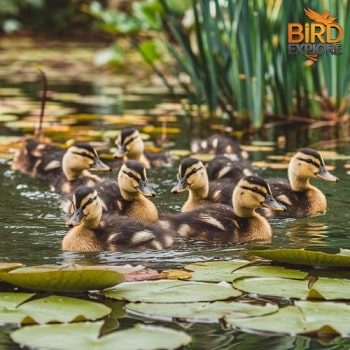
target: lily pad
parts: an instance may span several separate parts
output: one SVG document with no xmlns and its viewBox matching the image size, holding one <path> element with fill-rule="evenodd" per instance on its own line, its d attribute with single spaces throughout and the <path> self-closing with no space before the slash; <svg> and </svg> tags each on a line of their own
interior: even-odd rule
<svg viewBox="0 0 350 350">
<path fill-rule="evenodd" d="M 38 324 L 60 322 L 64 323 L 100 319 L 110 314 L 111 309 L 103 304 L 85 300 L 62 296 L 52 296 L 28 301 L 36 294 L 30 293 L 0 293 L 0 323 L 6 323 L 29 324 L 40 323 Z"/>
<path fill-rule="evenodd" d="M 237 319 L 228 319 L 225 326 L 246 331 L 250 331 L 271 333 L 275 334 L 304 335 L 333 336 L 337 335 L 348 336 L 350 333 L 350 306 L 344 303 L 311 301 L 296 301 L 295 304 L 280 308 L 278 312 L 269 314 L 265 316 Z"/>
<path fill-rule="evenodd" d="M 264 258 L 272 260 L 278 262 L 283 263 L 304 265 L 317 266 L 328 267 L 341 266 L 346 267 L 350 267 L 350 255 L 347 255 L 344 250 L 341 250 L 340 254 L 331 254 L 323 252 L 300 249 L 277 249 L 275 250 L 252 250 L 248 253 Z"/>
<path fill-rule="evenodd" d="M 8 272 L 4 271 L 0 271 L 0 279 L 11 284 L 21 287 L 35 290 L 50 291 L 79 292 L 91 290 L 99 290 L 111 287 L 123 281 L 125 277 L 115 269 L 101 266 L 91 266 L 73 265 L 67 266 L 44 265 L 40 266 L 26 267 L 16 269 Z"/>
<path fill-rule="evenodd" d="M 92 323 L 84 322 L 84 323 L 32 326 L 23 327 L 11 333 L 11 339 L 22 346 L 25 346 L 33 348 L 63 350 L 79 349 L 90 350 L 108 350 L 116 348 L 120 349 L 139 350 L 177 349 L 190 343 L 192 338 L 184 332 L 178 331 L 163 327 L 149 326 L 139 324 L 131 328 L 125 330 L 117 331 L 101 337 L 99 335 L 102 326 L 102 322 L 96 322 Z"/>
<path fill-rule="evenodd" d="M 274 303 L 263 301 L 258 302 L 257 300 L 251 299 L 244 302 L 228 301 L 219 301 L 211 303 L 207 302 L 191 303 L 129 303 L 125 305 L 127 312 L 140 316 L 167 321 L 187 322 L 208 323 L 219 323 L 220 321 L 232 318 L 236 319 L 240 318 L 261 316 L 276 312 L 278 311 L 278 305 Z"/>
<path fill-rule="evenodd" d="M 134 302 L 164 303 L 183 302 L 190 302 L 209 301 L 224 300 L 240 296 L 242 293 L 234 289 L 229 285 L 199 282 L 195 282 L 172 280 L 158 280 L 159 281 L 125 282 L 120 284 L 114 288 L 104 293 L 105 297 L 121 300 L 126 300 Z"/>
<path fill-rule="evenodd" d="M 300 271 L 276 266 L 252 265 L 249 261 L 243 260 L 239 260 L 235 261 L 220 261 L 196 263 L 185 266 L 185 269 L 192 271 L 192 276 L 191 280 L 199 281 L 214 282 L 226 281 L 231 282 L 237 278 L 246 276 L 273 277 L 280 277 L 302 279 L 306 277 L 307 273 Z"/>
<path fill-rule="evenodd" d="M 321 330 L 317 333 L 328 334 L 333 334 L 350 335 L 350 305 L 343 303 L 338 302 L 302 301 L 296 301 L 295 304 L 297 306 L 302 310 L 304 316 L 305 322 L 317 325 Z"/>
<path fill-rule="evenodd" d="M 279 311 L 262 317 L 254 317 L 242 319 L 234 319 L 234 318 L 227 320 L 226 327 L 230 327 L 235 329 L 239 329 L 243 331 L 266 333 L 277 335 L 291 335 L 317 332 L 319 325 L 315 325 L 311 323 L 306 323 L 303 317 L 303 313 L 298 307 L 291 305 L 279 309 Z"/>
<path fill-rule="evenodd" d="M 282 298 L 305 299 L 322 299 L 327 300 L 346 299 L 350 299 L 350 280 L 331 278 L 320 278 L 311 286 L 309 286 L 309 281 L 284 278 L 278 278 L 268 277 L 264 278 L 248 277 L 238 279 L 233 282 L 233 286 L 238 289 L 247 293 L 254 295 L 276 297 Z"/>
</svg>

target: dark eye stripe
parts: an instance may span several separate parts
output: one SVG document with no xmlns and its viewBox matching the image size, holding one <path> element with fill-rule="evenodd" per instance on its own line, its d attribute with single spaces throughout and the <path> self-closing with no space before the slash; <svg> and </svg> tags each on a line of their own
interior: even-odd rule
<svg viewBox="0 0 350 350">
<path fill-rule="evenodd" d="M 266 197 L 267 193 L 261 190 L 260 190 L 256 187 L 241 186 L 241 188 L 251 191 L 255 193 L 258 193 L 265 197 Z"/>
<path fill-rule="evenodd" d="M 303 161 L 307 163 L 312 164 L 316 167 L 319 168 L 321 165 L 318 163 L 309 158 L 305 158 L 307 159 L 299 157 L 296 159 Z"/>
<path fill-rule="evenodd" d="M 94 202 L 97 198 L 97 196 L 96 196 L 92 198 L 91 198 L 82 206 L 82 210 L 83 210 L 89 205 Z"/>
<path fill-rule="evenodd" d="M 202 165 L 201 167 L 193 169 L 193 170 L 186 175 L 185 174 L 186 179 L 197 172 L 203 168 Z"/>
<path fill-rule="evenodd" d="M 83 152 L 71 152 L 74 154 L 79 155 L 83 157 L 89 158 L 89 159 L 93 160 L 95 159 L 93 155 L 92 157 L 90 154 Z"/>
<path fill-rule="evenodd" d="M 128 171 L 123 170 L 123 174 L 124 172 L 125 174 L 139 182 L 140 180 L 140 178 L 139 178 L 131 172 L 126 172 Z"/>
<path fill-rule="evenodd" d="M 122 145 L 127 146 L 128 145 L 136 139 L 137 139 L 136 135 L 135 137 L 131 138 L 126 142 L 121 144 Z"/>
</svg>

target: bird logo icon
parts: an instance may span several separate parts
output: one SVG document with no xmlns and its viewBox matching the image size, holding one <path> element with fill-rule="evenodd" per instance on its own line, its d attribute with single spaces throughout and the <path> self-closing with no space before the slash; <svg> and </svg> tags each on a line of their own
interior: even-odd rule
<svg viewBox="0 0 350 350">
<path fill-rule="evenodd" d="M 332 23 L 338 18 L 333 16 L 329 17 L 330 12 L 327 10 L 325 11 L 321 14 L 315 11 L 310 9 L 311 8 L 305 8 L 304 11 L 308 18 L 315 22 L 325 24 L 323 25 L 327 25 Z"/>
</svg>

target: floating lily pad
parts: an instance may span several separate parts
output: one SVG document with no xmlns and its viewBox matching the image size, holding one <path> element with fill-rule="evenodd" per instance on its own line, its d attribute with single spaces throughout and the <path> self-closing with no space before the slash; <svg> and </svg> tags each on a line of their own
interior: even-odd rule
<svg viewBox="0 0 350 350">
<path fill-rule="evenodd" d="M 278 304 L 262 301 L 258 302 L 257 300 L 251 299 L 250 303 L 248 299 L 244 302 L 228 301 L 219 301 L 211 303 L 207 302 L 193 303 L 129 303 L 125 305 L 126 310 L 130 313 L 140 316 L 152 318 L 166 321 L 212 323 L 218 323 L 223 320 L 225 321 L 230 318 L 240 318 L 260 316 L 266 315 L 278 311 Z"/>
<path fill-rule="evenodd" d="M 346 299 L 350 299 L 350 280 L 331 278 L 319 278 L 310 287 L 309 280 L 300 280 L 285 278 L 278 278 L 268 277 L 264 278 L 248 277 L 238 279 L 233 282 L 233 286 L 238 289 L 247 293 L 255 295 L 285 298 L 302 299 L 322 299 L 327 300 Z"/>
<path fill-rule="evenodd" d="M 191 264 L 185 266 L 185 269 L 193 271 L 191 280 L 211 282 L 218 282 L 223 281 L 232 282 L 234 279 L 245 276 L 257 276 L 261 277 L 265 276 L 304 279 L 307 274 L 306 272 L 274 266 L 252 265 L 249 261 L 243 260 L 239 260 L 235 261 L 227 261 L 205 262 Z"/>
<path fill-rule="evenodd" d="M 19 305 L 28 300 L 32 298 L 36 293 L 22 293 L 4 292 L 0 292 L 0 323 L 20 323 L 25 316 L 20 312 L 16 309 Z"/>
<path fill-rule="evenodd" d="M 35 294 L 31 293 L 0 293 L 0 323 L 32 324 L 37 323 L 41 324 L 46 323 L 52 323 L 63 322 L 61 323 L 101 319 L 110 314 L 111 309 L 103 304 L 85 300 L 62 296 L 51 296 L 29 301 Z"/>
<path fill-rule="evenodd" d="M 152 303 L 170 302 L 190 302 L 209 301 L 224 300 L 240 296 L 241 292 L 232 288 L 230 285 L 226 285 L 210 283 L 169 280 L 157 280 L 159 281 L 126 282 L 122 283 L 114 288 L 104 293 L 106 297 L 121 300 L 126 300 L 134 302 L 148 302 Z"/>
<path fill-rule="evenodd" d="M 344 303 L 309 301 L 296 301 L 295 304 L 280 308 L 278 312 L 269 314 L 265 316 L 260 316 L 248 318 L 236 319 L 226 319 L 226 326 L 245 331 L 265 332 L 274 334 L 305 335 L 332 336 L 339 335 L 348 336 L 350 333 L 350 306 Z"/>
<path fill-rule="evenodd" d="M 28 326 L 17 330 L 11 333 L 11 337 L 13 341 L 21 345 L 33 348 L 63 350 L 79 349 L 90 350 L 108 350 L 116 348 L 120 349 L 139 350 L 176 349 L 191 343 L 191 337 L 182 331 L 178 331 L 163 327 L 149 326 L 139 324 L 131 328 L 125 330 L 117 331 L 101 337 L 99 335 L 102 326 L 102 322 L 86 323 L 33 326 Z"/>
<path fill-rule="evenodd" d="M 318 325 L 321 330 L 317 333 L 328 334 L 333 334 L 350 335 L 350 305 L 343 303 L 336 302 L 302 301 L 296 301 L 295 304 L 297 306 L 301 309 L 306 323 Z"/>
<path fill-rule="evenodd" d="M 279 309 L 279 311 L 262 317 L 254 317 L 242 319 L 236 319 L 232 318 L 227 320 L 226 327 L 230 327 L 235 329 L 239 329 L 243 331 L 266 333 L 277 335 L 291 335 L 318 332 L 319 326 L 311 323 L 306 323 L 303 317 L 302 311 L 296 306 L 290 305 Z"/>
<path fill-rule="evenodd" d="M 114 286 L 124 280 L 124 276 L 115 269 L 101 266 L 89 266 L 73 265 L 67 266 L 43 265 L 41 266 L 25 267 L 16 269 L 8 272 L 4 271 L 0 271 L 0 280 L 7 282 L 20 287 L 36 290 L 51 291 L 55 291 L 78 292 L 92 290 L 99 290 Z"/>
<path fill-rule="evenodd" d="M 305 265 L 329 267 L 336 266 L 350 267 L 350 256 L 347 250 L 341 250 L 339 254 L 331 254 L 323 252 L 300 249 L 278 249 L 274 250 L 252 250 L 248 253 L 261 257 L 282 263 Z"/>
</svg>

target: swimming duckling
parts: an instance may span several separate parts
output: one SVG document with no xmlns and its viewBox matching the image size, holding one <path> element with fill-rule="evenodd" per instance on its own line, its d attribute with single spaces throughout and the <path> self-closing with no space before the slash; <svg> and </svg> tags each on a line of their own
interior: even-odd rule
<svg viewBox="0 0 350 350">
<path fill-rule="evenodd" d="M 220 155 L 217 155 L 209 161 L 206 165 L 208 176 L 209 181 L 220 180 L 226 179 L 235 183 L 237 183 L 242 177 L 246 176 L 253 175 L 255 172 L 252 165 L 248 160 L 244 161 L 236 159 L 236 155 L 224 154 Z"/>
<path fill-rule="evenodd" d="M 195 158 L 190 157 L 183 159 L 179 166 L 178 173 L 178 183 L 170 190 L 174 195 L 188 190 L 188 198 L 181 208 L 182 212 L 191 210 L 199 206 L 211 203 L 223 203 L 228 205 L 232 205 L 232 192 L 235 184 L 233 181 L 229 182 L 223 182 L 215 181 L 209 182 L 207 171 L 202 162 Z"/>
<path fill-rule="evenodd" d="M 136 160 L 140 162 L 147 168 L 163 166 L 167 164 L 171 163 L 171 159 L 170 155 L 166 152 L 155 152 L 145 151 L 144 143 L 140 134 L 138 130 L 132 127 L 127 127 L 122 130 L 119 136 L 116 141 L 118 148 L 118 150 L 112 155 L 116 158 L 122 158 L 126 159 Z"/>
<path fill-rule="evenodd" d="M 184 237 L 213 242 L 236 243 L 241 243 L 256 240 L 270 240 L 272 236 L 272 231 L 270 225 L 266 219 L 255 211 L 256 208 L 263 207 L 267 207 L 273 210 L 282 211 L 286 208 L 275 200 L 267 183 L 262 178 L 255 176 L 248 176 L 240 180 L 233 191 L 232 198 L 232 206 L 216 203 L 200 207 L 191 211 L 174 214 L 174 213 L 163 214 L 159 222 L 164 229 L 171 229 L 177 232 L 180 236 Z"/>
<path fill-rule="evenodd" d="M 62 176 L 55 180 L 52 185 L 52 190 L 58 192 L 63 196 L 68 195 L 68 201 L 69 201 L 74 190 L 78 187 L 84 185 L 90 185 L 92 186 L 102 179 L 96 175 L 91 174 L 88 170 L 92 169 L 100 171 L 111 171 L 110 167 L 105 164 L 100 160 L 96 151 L 91 145 L 83 143 L 76 143 L 67 149 L 62 159 Z M 67 199 L 63 198 L 63 202 Z"/>
<path fill-rule="evenodd" d="M 173 237 L 171 233 L 166 233 L 158 226 L 139 222 L 130 218 L 122 216 L 103 214 L 103 203 L 99 197 L 96 189 L 86 186 L 82 186 L 77 189 L 73 196 L 73 203 L 74 211 L 66 225 L 71 229 L 64 237 L 62 243 L 62 249 L 71 251 L 86 252 L 111 251 L 132 250 L 141 250 L 148 249 L 159 250 L 168 248 L 173 243 Z"/>
<path fill-rule="evenodd" d="M 317 188 L 310 184 L 309 180 L 313 178 L 318 178 L 330 182 L 337 182 L 340 180 L 326 169 L 325 163 L 321 155 L 313 149 L 307 148 L 301 148 L 291 159 L 288 168 L 288 174 L 289 182 L 281 179 L 272 179 L 268 181 L 274 196 L 277 200 L 286 206 L 287 210 L 282 213 L 276 213 L 263 209 L 262 214 L 268 216 L 299 217 L 311 216 L 317 214 L 321 214 L 325 212 L 327 208 L 327 201 L 325 195 Z"/>
<path fill-rule="evenodd" d="M 140 221 L 145 222 L 152 223 L 158 220 L 158 211 L 154 203 L 147 198 L 155 196 L 156 194 L 148 183 L 146 169 L 140 162 L 133 160 L 128 160 L 122 166 L 118 174 L 118 182 L 110 181 L 103 181 L 94 186 L 105 205 L 108 211 L 116 213 L 120 215 L 125 215 Z"/>
<path fill-rule="evenodd" d="M 11 162 L 11 168 L 34 177 L 54 179 L 62 174 L 61 166 L 62 160 L 65 150 L 59 146 L 47 143 L 45 143 L 33 138 L 27 138 L 23 143 L 20 149 L 17 149 Z"/>
<path fill-rule="evenodd" d="M 191 143 L 191 153 L 206 153 L 218 155 L 221 154 L 230 154 L 233 160 L 249 160 L 249 153 L 242 149 L 239 143 L 235 140 L 226 136 L 219 134 L 214 134 L 209 137 L 203 140 L 193 140 Z"/>
</svg>

